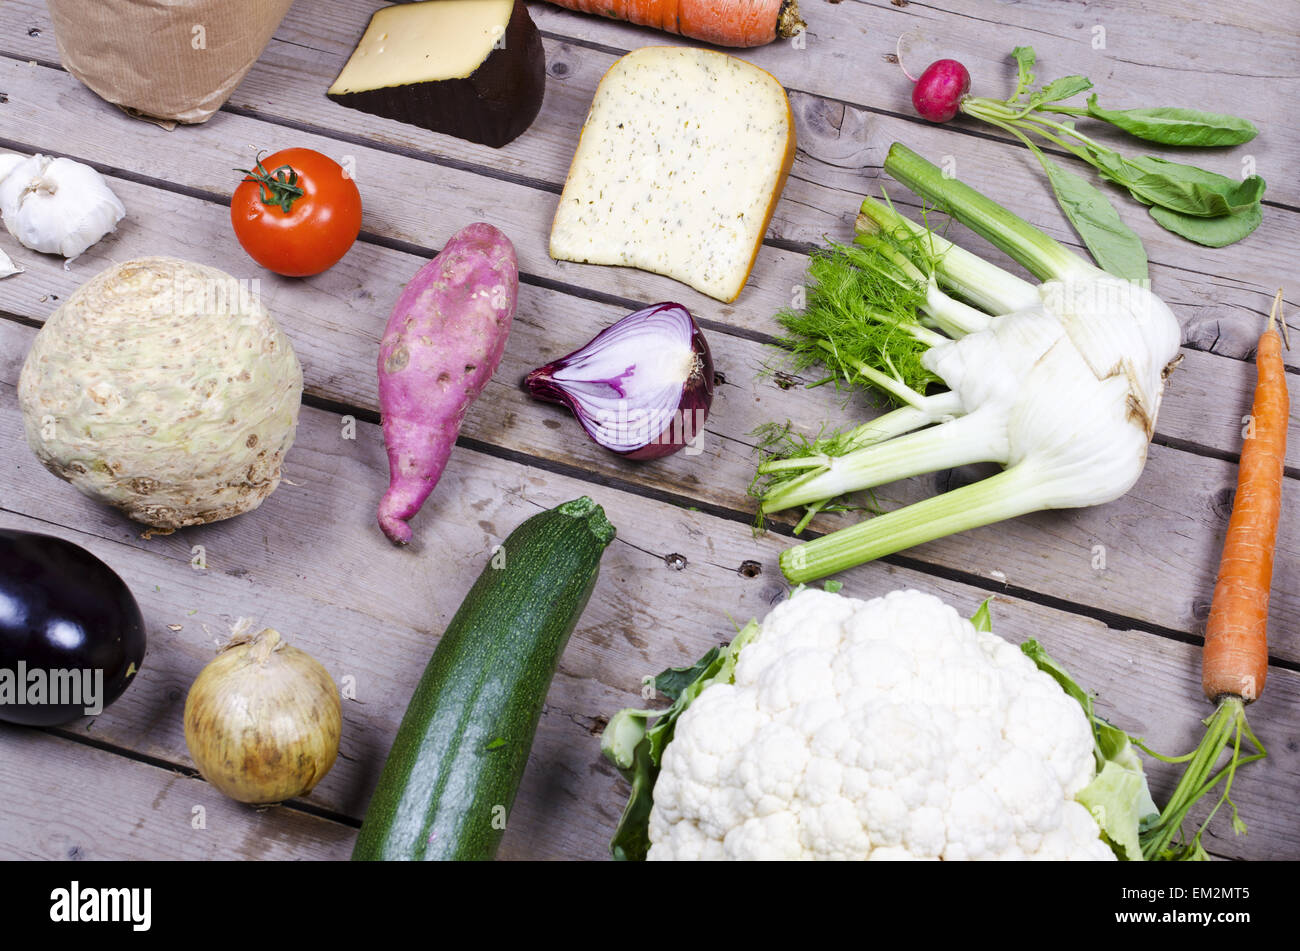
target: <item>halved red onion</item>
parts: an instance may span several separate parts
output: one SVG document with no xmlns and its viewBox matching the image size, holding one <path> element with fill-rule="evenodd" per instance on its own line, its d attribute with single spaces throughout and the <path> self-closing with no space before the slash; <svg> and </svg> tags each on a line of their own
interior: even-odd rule
<svg viewBox="0 0 1300 951">
<path fill-rule="evenodd" d="M 631 314 L 601 332 L 582 348 L 530 372 L 523 383 L 533 397 L 568 406 L 593 441 L 630 459 L 651 459 L 666 456 L 689 445 L 698 446 L 713 396 L 714 370 L 707 342 L 687 309 L 677 303 L 660 303 Z"/>
</svg>

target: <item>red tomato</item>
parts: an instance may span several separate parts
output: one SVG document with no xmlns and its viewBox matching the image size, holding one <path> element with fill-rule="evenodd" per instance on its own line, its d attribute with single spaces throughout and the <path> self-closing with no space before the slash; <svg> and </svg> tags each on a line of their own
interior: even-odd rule
<svg viewBox="0 0 1300 951">
<path fill-rule="evenodd" d="M 241 245 L 259 265 L 284 276 L 309 276 L 323 272 L 342 258 L 359 234 L 362 212 L 360 195 L 355 183 L 337 162 L 316 151 L 303 148 L 284 149 L 260 160 L 233 193 L 231 207 L 232 226 Z"/>
</svg>

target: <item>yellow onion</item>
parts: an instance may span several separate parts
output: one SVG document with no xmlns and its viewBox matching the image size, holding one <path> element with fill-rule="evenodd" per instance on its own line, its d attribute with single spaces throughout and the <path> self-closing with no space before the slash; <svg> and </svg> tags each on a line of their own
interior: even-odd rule
<svg viewBox="0 0 1300 951">
<path fill-rule="evenodd" d="M 250 636 L 237 629 L 235 635 L 202 670 L 188 693 L 184 714 L 185 740 L 203 778 L 229 797 L 251 804 L 272 804 L 306 794 L 326 775 L 337 757 L 341 728 L 341 704 L 337 687 L 324 667 L 307 653 L 283 642 L 278 631 L 268 628 Z"/>
</svg>

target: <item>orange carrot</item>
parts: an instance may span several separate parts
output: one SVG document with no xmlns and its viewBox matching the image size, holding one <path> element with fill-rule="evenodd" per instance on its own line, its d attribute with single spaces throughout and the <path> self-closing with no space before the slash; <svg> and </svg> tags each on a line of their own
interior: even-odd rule
<svg viewBox="0 0 1300 951">
<path fill-rule="evenodd" d="M 1275 540 L 1280 512 L 1289 405 L 1280 338 L 1273 325 L 1282 294 L 1280 290 L 1267 326 L 1259 341 L 1256 360 L 1258 377 L 1247 435 L 1241 454 L 1236 497 L 1231 514 L 1205 635 L 1203 655 L 1203 686 L 1206 696 L 1214 702 L 1225 696 L 1237 696 L 1248 702 L 1257 699 L 1264 685 L 1268 664 L 1266 632 Z"/>
<path fill-rule="evenodd" d="M 660 0 L 550 0 L 556 5 L 579 12 L 599 15 L 665 31 L 700 41 L 727 47 L 754 47 L 770 43 L 779 37 L 791 37 L 807 25 L 799 17 L 797 0 Z"/>
<path fill-rule="evenodd" d="M 1279 289 L 1257 349 L 1257 383 L 1239 467 L 1238 485 L 1207 625 L 1202 657 L 1204 693 L 1217 707 L 1205 721 L 1206 732 L 1197 750 L 1179 758 L 1156 756 L 1166 762 L 1188 764 L 1158 819 L 1145 825 L 1139 839 L 1145 859 L 1206 859 L 1202 836 L 1221 806 L 1229 804 L 1235 833 L 1247 831 L 1230 796 L 1237 769 L 1268 755 L 1246 720 L 1245 707 L 1262 692 L 1268 665 L 1266 632 L 1275 540 L 1280 510 L 1289 405 L 1280 339 L 1274 327 L 1283 298 Z M 1183 832 L 1183 823 L 1194 804 L 1221 785 L 1217 802 L 1190 838 Z M 1226 750 L 1228 762 L 1218 765 Z"/>
</svg>

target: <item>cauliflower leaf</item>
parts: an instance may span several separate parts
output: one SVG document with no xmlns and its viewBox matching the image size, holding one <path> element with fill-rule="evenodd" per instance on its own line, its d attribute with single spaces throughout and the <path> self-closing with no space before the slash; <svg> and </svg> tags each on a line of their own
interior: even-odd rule
<svg viewBox="0 0 1300 951">
<path fill-rule="evenodd" d="M 1035 639 L 1021 644 L 1021 650 L 1043 671 L 1053 677 L 1066 693 L 1080 704 L 1092 725 L 1097 774 L 1091 783 L 1076 794 L 1075 799 L 1089 810 L 1100 829 L 1105 840 L 1122 860 L 1143 861 L 1140 839 L 1141 828 L 1158 818 L 1159 810 L 1150 793 L 1142 762 L 1128 735 L 1095 713 L 1093 699 Z"/>
<path fill-rule="evenodd" d="M 727 646 L 712 648 L 694 664 L 688 667 L 666 669 L 652 679 L 654 688 L 674 702 L 670 707 L 658 710 L 626 708 L 616 713 L 602 733 L 601 751 L 619 770 L 633 788 L 610 846 L 612 856 L 618 860 L 644 861 L 650 845 L 649 820 L 653 804 L 653 786 L 658 775 L 664 749 L 672 737 L 676 722 L 702 691 L 716 683 L 732 683 L 737 656 L 759 631 L 758 620 L 751 620 Z"/>
</svg>

